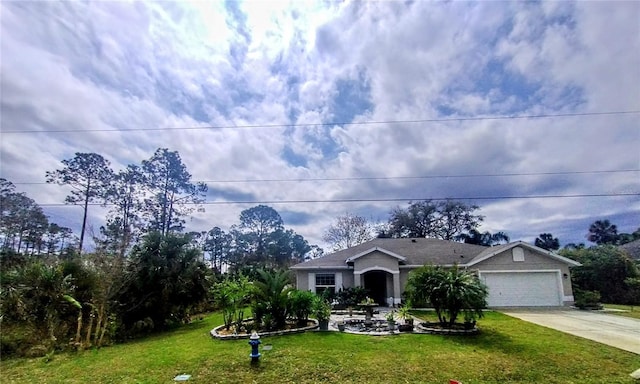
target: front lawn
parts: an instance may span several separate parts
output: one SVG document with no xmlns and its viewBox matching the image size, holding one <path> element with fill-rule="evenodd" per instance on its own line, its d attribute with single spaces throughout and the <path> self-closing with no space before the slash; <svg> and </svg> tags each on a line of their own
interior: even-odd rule
<svg viewBox="0 0 640 384">
<path fill-rule="evenodd" d="M 614 304 L 604 304 L 605 310 L 610 309 L 623 310 L 621 311 L 612 311 L 606 313 L 611 314 L 640 319 L 640 306 L 634 306 Z"/>
<path fill-rule="evenodd" d="M 250 347 L 246 340 L 228 341 L 212 340 L 207 332 L 222 321 L 221 314 L 214 314 L 175 331 L 120 345 L 74 354 L 58 354 L 48 364 L 42 359 L 11 359 L 0 363 L 0 382 L 5 383 L 168 383 L 177 375 L 184 373 L 193 375 L 187 383 L 309 383 L 324 382 L 347 383 L 447 383 L 450 378 L 466 383 L 633 383 L 629 374 L 640 366 L 640 356 L 614 348 L 531 324 L 497 313 L 490 312 L 479 323 L 482 333 L 472 337 L 460 337 L 411 334 L 377 337 L 330 332 L 263 338 L 263 344 L 273 345 L 271 351 L 264 351 L 259 366 L 252 367 L 249 362 Z"/>
</svg>

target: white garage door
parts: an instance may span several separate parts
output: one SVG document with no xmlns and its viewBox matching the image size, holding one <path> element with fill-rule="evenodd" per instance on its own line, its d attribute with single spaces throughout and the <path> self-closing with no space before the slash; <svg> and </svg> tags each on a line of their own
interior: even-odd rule
<svg viewBox="0 0 640 384">
<path fill-rule="evenodd" d="M 481 277 L 484 283 L 489 287 L 488 306 L 493 307 L 561 306 L 562 304 L 562 296 L 560 290 L 559 274 L 555 272 L 481 272 Z"/>
</svg>

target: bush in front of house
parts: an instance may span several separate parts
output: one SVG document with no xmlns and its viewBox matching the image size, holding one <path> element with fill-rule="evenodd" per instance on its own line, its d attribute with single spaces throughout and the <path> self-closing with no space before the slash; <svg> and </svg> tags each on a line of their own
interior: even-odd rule
<svg viewBox="0 0 640 384">
<path fill-rule="evenodd" d="M 289 303 L 291 310 L 290 312 L 295 316 L 299 325 L 306 325 L 309 317 L 312 313 L 314 308 L 314 305 L 317 295 L 310 291 L 294 290 L 289 293 Z"/>
<path fill-rule="evenodd" d="M 355 307 L 359 303 L 363 301 L 367 296 L 368 291 L 364 288 L 360 286 L 358 287 L 353 287 L 343 288 L 338 291 L 335 296 L 336 301 L 338 302 L 338 306 L 342 309 L 350 307 Z"/>
<path fill-rule="evenodd" d="M 254 272 L 255 279 L 251 281 L 243 275 L 228 277 L 215 285 L 213 290 L 216 304 L 221 310 L 223 314 L 225 330 L 240 333 L 248 332 L 252 330 L 261 331 L 272 331 L 285 329 L 291 326 L 293 318 L 298 326 L 306 326 L 310 316 L 318 317 L 319 302 L 326 303 L 321 297 L 312 292 L 294 289 L 293 286 L 290 271 L 266 270 L 261 269 Z M 248 324 L 244 319 L 243 312 L 248 305 L 252 312 L 252 324 Z"/>
</svg>

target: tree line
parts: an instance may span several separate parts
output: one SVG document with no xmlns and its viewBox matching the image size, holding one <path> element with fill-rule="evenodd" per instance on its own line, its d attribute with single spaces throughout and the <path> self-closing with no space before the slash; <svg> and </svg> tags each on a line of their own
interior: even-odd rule
<svg viewBox="0 0 640 384">
<path fill-rule="evenodd" d="M 376 238 L 433 238 L 456 241 L 480 245 L 494 245 L 509 241 L 508 235 L 503 232 L 492 233 L 488 232 L 480 232 L 478 228 L 484 219 L 483 215 L 478 214 L 479 206 L 449 199 L 442 201 L 427 200 L 414 202 L 409 202 L 407 208 L 396 207 L 390 213 L 388 221 L 374 223 L 361 216 L 349 213 L 340 216 L 324 231 L 323 240 L 332 246 L 334 251 L 351 247 Z"/>
<path fill-rule="evenodd" d="M 156 232 L 163 236 L 184 231 L 185 219 L 197 209 L 201 211 L 207 189 L 205 183 L 194 183 L 178 152 L 159 147 L 150 158 L 138 164 L 131 164 L 117 172 L 111 169 L 109 161 L 97 153 L 76 153 L 73 158 L 62 160 L 62 168 L 46 172 L 46 182 L 72 187 L 64 203 L 81 206 L 82 210 L 81 227 L 78 239 L 69 228 L 49 222 L 41 207 L 23 193 L 16 193 L 14 185 L 9 180 L 1 179 L 2 222 L 0 226 L 1 249 L 10 249 L 18 253 L 41 254 L 59 254 L 77 247 L 77 252 L 82 253 L 86 246 L 88 212 L 94 203 L 109 208 L 104 225 L 100 226 L 98 233 L 92 233 L 97 250 L 125 257 L 135 243 L 147 233 Z M 227 233 L 217 226 L 207 231 L 188 233 L 192 243 L 201 249 L 210 266 L 218 271 L 228 267 L 238 269 L 257 262 L 269 267 L 283 266 L 322 254 L 322 249 L 315 245 L 311 245 L 300 235 L 285 227 L 281 216 L 271 207 L 261 205 L 242 211 L 239 222 Z"/>
<path fill-rule="evenodd" d="M 160 147 L 149 159 L 115 172 L 101 155 L 93 153 L 76 153 L 74 158 L 63 160 L 61 168 L 46 173 L 47 182 L 72 187 L 64 202 L 82 207 L 82 221 L 80 237 L 74 236 L 71 230 L 49 222 L 41 207 L 24 193 L 16 193 L 13 183 L 1 179 L 0 272 L 0 321 L 3 331 L 0 335 L 0 353 L 39 356 L 62 349 L 97 347 L 187 322 L 194 314 L 215 308 L 213 287 L 223 271 L 230 275 L 249 274 L 257 268 L 283 269 L 306 258 L 322 254 L 322 249 L 307 242 L 304 237 L 287 228 L 278 212 L 271 207 L 260 205 L 242 211 L 238 221 L 227 233 L 217 226 L 208 231 L 184 233 L 185 220 L 203 201 L 206 185 L 193 182 L 178 153 Z M 95 204 L 108 207 L 106 222 L 96 234 L 87 230 L 88 211 Z M 95 247 L 87 249 L 87 235 L 93 236 Z"/>
<path fill-rule="evenodd" d="M 4 178 L 0 178 L 0 248 L 4 250 L 9 249 L 18 253 L 33 255 L 34 254 L 60 254 L 77 247 L 77 240 L 71 229 L 49 221 L 42 209 L 36 202 L 25 194 L 16 192 L 13 184 Z"/>
<path fill-rule="evenodd" d="M 207 187 L 205 183 L 192 183 L 190 174 L 177 151 L 170 151 L 166 148 L 158 148 L 150 158 L 137 165 L 129 165 L 118 172 L 113 171 L 108 160 L 96 153 L 76 153 L 72 159 L 62 160 L 63 168 L 46 172 L 46 183 L 71 186 L 72 190 L 66 198 L 65 203 L 82 206 L 83 213 L 78 250 L 82 252 L 85 238 L 88 212 L 90 204 L 97 203 L 110 207 L 106 220 L 106 224 L 100 228 L 100 233 L 104 239 L 103 243 L 107 244 L 122 257 L 140 233 L 158 232 L 162 235 L 183 230 L 186 216 L 193 212 L 204 200 Z"/>
</svg>

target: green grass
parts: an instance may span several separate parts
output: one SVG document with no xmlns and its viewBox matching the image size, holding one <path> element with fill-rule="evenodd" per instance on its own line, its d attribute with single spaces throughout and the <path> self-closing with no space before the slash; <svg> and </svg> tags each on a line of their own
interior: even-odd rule
<svg viewBox="0 0 640 384">
<path fill-rule="evenodd" d="M 640 319 L 640 306 L 619 305 L 617 304 L 604 304 L 604 309 L 616 309 L 626 311 L 624 312 L 620 312 L 616 311 L 608 312 L 606 313 L 622 316 Z"/>
<path fill-rule="evenodd" d="M 640 367 L 640 356 L 531 324 L 491 311 L 479 324 L 482 330 L 480 335 L 469 337 L 441 336 L 414 334 L 378 337 L 331 332 L 313 332 L 296 335 L 262 338 L 263 344 L 273 345 L 272 351 L 264 351 L 259 366 L 252 367 L 249 362 L 250 349 L 247 340 L 227 341 L 212 340 L 207 332 L 223 321 L 218 313 L 174 331 L 137 341 L 96 350 L 57 355 L 48 364 L 41 359 L 11 359 L 0 362 L 0 383 L 170 383 L 176 375 L 184 373 L 193 375 L 189 383 L 309 383 L 324 382 L 347 383 L 446 383 L 451 378 L 467 383 L 634 383 L 628 374 Z"/>
</svg>

